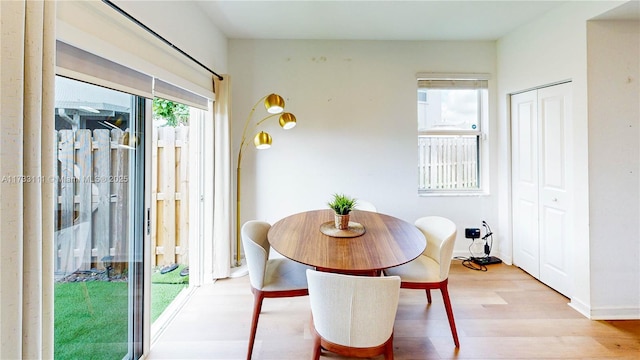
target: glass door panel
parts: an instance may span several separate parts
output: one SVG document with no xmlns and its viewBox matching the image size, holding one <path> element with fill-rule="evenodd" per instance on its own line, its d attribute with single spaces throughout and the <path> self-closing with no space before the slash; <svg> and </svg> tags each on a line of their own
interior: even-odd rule
<svg viewBox="0 0 640 360">
<path fill-rule="evenodd" d="M 205 117 L 205 111 L 176 102 L 156 97 L 153 102 L 153 121 L 151 133 L 151 202 L 150 210 L 151 278 L 151 338 L 155 339 L 187 299 L 192 289 L 201 284 L 201 236 L 203 193 L 200 171 L 204 158 L 200 148 L 202 143 L 200 130 Z"/>
<path fill-rule="evenodd" d="M 132 95 L 61 77 L 56 77 L 55 129 L 57 168 L 56 186 L 57 195 L 54 243 L 55 253 L 55 316 L 54 349 L 56 359 L 138 359 L 142 351 L 142 286 L 144 243 L 144 135 L 145 99 Z"/>
</svg>

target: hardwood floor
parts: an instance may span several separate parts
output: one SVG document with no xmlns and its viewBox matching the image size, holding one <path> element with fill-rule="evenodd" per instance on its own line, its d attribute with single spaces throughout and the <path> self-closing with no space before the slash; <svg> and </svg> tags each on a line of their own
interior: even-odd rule
<svg viewBox="0 0 640 360">
<path fill-rule="evenodd" d="M 395 324 L 394 353 L 397 360 L 426 359 L 640 359 L 640 321 L 590 321 L 567 305 L 568 299 L 539 282 L 518 268 L 501 264 L 489 266 L 487 272 L 473 271 L 462 266 L 459 261 L 454 261 L 450 272 L 449 289 L 461 345 L 460 349 L 455 349 L 439 291 L 432 291 L 433 303 L 427 307 L 425 292 L 401 289 L 400 301 Z M 247 276 L 241 278 L 221 280 L 198 289 L 152 347 L 149 359 L 245 359 L 253 301 Z M 312 352 L 312 342 L 309 328 L 310 312 L 307 297 L 280 299 L 265 299 L 256 337 L 253 359 L 275 360 L 296 359 L 310 359 Z M 345 359 L 325 352 L 322 359 Z"/>
</svg>

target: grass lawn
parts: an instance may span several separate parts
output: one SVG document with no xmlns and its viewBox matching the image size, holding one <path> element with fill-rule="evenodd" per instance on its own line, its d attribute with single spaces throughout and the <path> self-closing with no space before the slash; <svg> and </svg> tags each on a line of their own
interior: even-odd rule
<svg viewBox="0 0 640 360">
<path fill-rule="evenodd" d="M 127 352 L 128 330 L 128 282 L 120 282 L 91 281 L 92 282 L 79 282 L 59 283 L 55 284 L 55 289 L 54 354 L 56 359 L 108 359 L 121 360 Z M 175 297 L 188 284 L 152 284 L 152 322 L 156 319 Z"/>
</svg>

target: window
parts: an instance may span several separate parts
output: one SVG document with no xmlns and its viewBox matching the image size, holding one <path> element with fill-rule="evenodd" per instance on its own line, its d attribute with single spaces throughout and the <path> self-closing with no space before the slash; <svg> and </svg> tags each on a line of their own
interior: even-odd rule
<svg viewBox="0 0 640 360">
<path fill-rule="evenodd" d="M 417 96 L 418 118 L 418 172 L 418 194 L 445 193 L 468 193 L 482 190 L 480 171 L 481 167 L 481 158 L 482 124 L 485 123 L 488 102 L 487 89 L 487 80 L 477 79 L 419 79 Z"/>
</svg>

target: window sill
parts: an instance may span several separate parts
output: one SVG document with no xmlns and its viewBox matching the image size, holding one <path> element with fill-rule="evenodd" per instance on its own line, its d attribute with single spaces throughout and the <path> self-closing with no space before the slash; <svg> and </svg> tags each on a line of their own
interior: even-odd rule
<svg viewBox="0 0 640 360">
<path fill-rule="evenodd" d="M 486 191 L 479 190 L 477 191 L 437 191 L 419 192 L 418 195 L 420 197 L 481 197 L 491 195 Z"/>
</svg>

